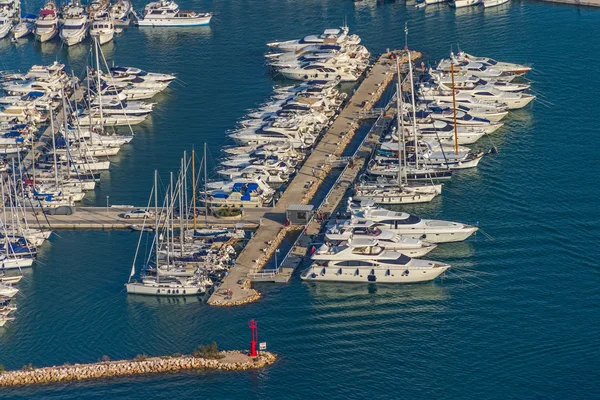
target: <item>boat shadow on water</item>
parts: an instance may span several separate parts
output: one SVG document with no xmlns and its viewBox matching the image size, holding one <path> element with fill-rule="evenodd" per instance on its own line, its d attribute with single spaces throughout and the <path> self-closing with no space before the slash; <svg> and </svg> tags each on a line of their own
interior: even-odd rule
<svg viewBox="0 0 600 400">
<path fill-rule="evenodd" d="M 192 296 L 182 296 L 178 297 L 164 296 L 157 296 L 135 295 L 129 294 L 128 296 L 124 289 L 123 293 L 127 298 L 127 302 L 131 305 L 137 305 L 141 304 L 150 307 L 154 307 L 167 305 L 171 306 L 176 305 L 184 306 L 190 304 L 199 304 L 204 303 L 204 295 Z"/>
<path fill-rule="evenodd" d="M 170 47 L 177 41 L 181 41 L 182 44 L 186 43 L 190 40 L 196 41 L 201 40 L 207 40 L 213 38 L 213 32 L 210 26 L 193 26 L 189 27 L 179 27 L 175 28 L 169 27 L 144 27 L 139 29 L 146 37 L 152 41 L 154 45 L 167 45 Z"/>
<path fill-rule="evenodd" d="M 319 282 L 317 283 L 304 281 L 303 283 L 308 288 L 309 292 L 315 299 L 330 301 L 367 298 L 373 299 L 375 298 L 384 303 L 409 303 L 417 301 L 437 301 L 448 300 L 450 297 L 448 291 L 443 285 L 438 282 L 432 282 L 409 284 L 386 284 L 384 283 L 354 284 L 334 282 Z"/>
</svg>

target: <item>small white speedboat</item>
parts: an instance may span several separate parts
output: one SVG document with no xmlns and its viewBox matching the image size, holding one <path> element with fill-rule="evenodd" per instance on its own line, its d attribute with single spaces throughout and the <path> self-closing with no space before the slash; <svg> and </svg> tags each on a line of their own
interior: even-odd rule
<svg viewBox="0 0 600 400">
<path fill-rule="evenodd" d="M 34 32 L 35 26 L 34 19 L 30 19 L 33 17 L 34 18 L 36 17 L 31 15 L 27 15 L 21 19 L 19 23 L 14 27 L 13 31 L 14 39 L 19 39 L 29 35 Z"/>
</svg>

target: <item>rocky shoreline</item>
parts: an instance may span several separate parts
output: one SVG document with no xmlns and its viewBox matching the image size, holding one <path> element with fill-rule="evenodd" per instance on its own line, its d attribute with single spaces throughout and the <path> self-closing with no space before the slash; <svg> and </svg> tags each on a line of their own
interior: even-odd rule
<svg viewBox="0 0 600 400">
<path fill-rule="evenodd" d="M 0 374 L 0 387 L 5 387 L 65 382 L 149 374 L 181 371 L 186 370 L 209 370 L 238 371 L 263 368 L 274 363 L 277 357 L 274 353 L 266 352 L 261 352 L 258 357 L 250 357 L 245 353 L 238 351 L 225 351 L 219 353 L 224 357 L 219 359 L 206 359 L 186 355 L 180 356 L 151 357 L 143 360 L 127 360 L 57 366 L 5 372 Z"/>
</svg>

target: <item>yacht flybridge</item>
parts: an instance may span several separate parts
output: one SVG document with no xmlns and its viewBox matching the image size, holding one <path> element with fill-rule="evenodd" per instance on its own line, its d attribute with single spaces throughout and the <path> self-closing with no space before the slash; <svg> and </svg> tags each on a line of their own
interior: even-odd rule
<svg viewBox="0 0 600 400">
<path fill-rule="evenodd" d="M 88 31 L 88 18 L 83 7 L 76 2 L 66 6 L 64 12 L 65 16 L 65 20 L 61 28 L 60 33 L 61 40 L 68 46 L 71 46 L 82 42 L 87 37 Z"/>
<path fill-rule="evenodd" d="M 178 5 L 173 1 L 167 0 L 160 0 L 162 1 L 152 2 L 146 5 L 143 16 L 137 19 L 136 24 L 141 27 L 145 26 L 156 27 L 194 26 L 201 26 L 208 25 L 213 15 L 212 13 L 197 13 L 193 11 L 184 11 L 180 10 Z"/>
<path fill-rule="evenodd" d="M 58 35 L 59 31 L 59 21 L 56 4 L 51 0 L 49 0 L 40 11 L 40 15 L 35 22 L 35 32 L 36 40 L 43 43 L 49 41 Z"/>
<path fill-rule="evenodd" d="M 329 225 L 325 233 L 325 238 L 330 241 L 335 242 L 348 242 L 357 239 L 367 239 L 377 241 L 379 245 L 388 250 L 396 251 L 411 257 L 421 257 L 435 249 L 437 245 L 432 243 L 413 238 L 402 236 L 389 230 L 377 228 L 373 222 L 368 220 L 349 220 L 341 221 Z"/>
</svg>

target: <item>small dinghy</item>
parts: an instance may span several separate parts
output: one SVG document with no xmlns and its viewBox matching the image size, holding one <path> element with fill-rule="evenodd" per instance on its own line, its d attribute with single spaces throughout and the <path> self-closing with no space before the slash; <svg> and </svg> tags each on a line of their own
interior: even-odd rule
<svg viewBox="0 0 600 400">
<path fill-rule="evenodd" d="M 134 231 L 153 232 L 154 230 L 154 228 L 150 226 L 148 226 L 137 224 L 133 224 L 128 226 L 129 228 L 130 229 Z"/>
</svg>

